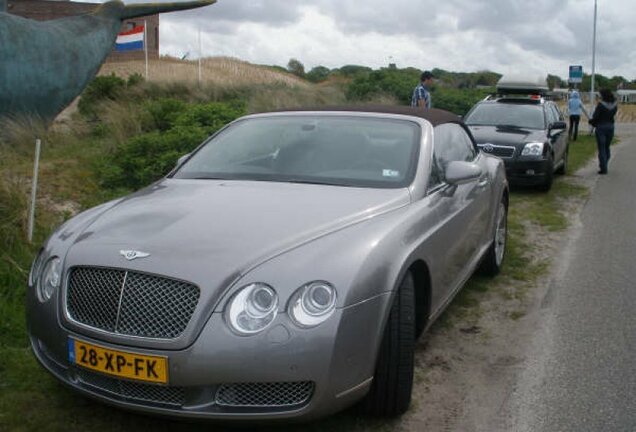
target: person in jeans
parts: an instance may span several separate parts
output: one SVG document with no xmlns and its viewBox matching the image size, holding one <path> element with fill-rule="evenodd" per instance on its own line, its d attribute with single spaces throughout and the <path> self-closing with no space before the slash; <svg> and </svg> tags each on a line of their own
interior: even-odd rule
<svg viewBox="0 0 636 432">
<path fill-rule="evenodd" d="M 595 134 L 597 143 L 599 164 L 599 174 L 607 174 L 608 170 L 608 163 L 611 156 L 610 149 L 610 145 L 614 135 L 614 120 L 617 110 L 617 102 L 611 90 L 607 89 L 600 89 L 601 101 L 597 104 L 592 117 L 589 122 L 595 129 Z"/>
<path fill-rule="evenodd" d="M 421 75 L 420 80 L 420 84 L 417 86 L 415 88 L 412 95 L 411 106 L 420 108 L 425 109 L 430 109 L 432 106 L 431 96 L 430 91 L 430 87 L 433 83 L 434 75 L 429 71 L 424 71 Z"/>
<path fill-rule="evenodd" d="M 582 111 L 588 119 L 590 117 L 584 107 L 579 94 L 575 89 L 571 94 L 568 103 L 569 121 L 570 119 L 569 130 L 569 138 L 575 141 L 577 140 L 578 130 L 581 115 Z"/>
</svg>

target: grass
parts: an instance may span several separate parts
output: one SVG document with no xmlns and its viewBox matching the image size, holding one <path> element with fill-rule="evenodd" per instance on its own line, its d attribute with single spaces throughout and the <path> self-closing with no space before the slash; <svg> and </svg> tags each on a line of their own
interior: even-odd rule
<svg viewBox="0 0 636 432">
<path fill-rule="evenodd" d="M 274 70 L 270 67 L 255 65 L 234 58 L 222 57 L 211 57 L 202 59 L 201 66 L 201 83 L 218 85 L 224 87 L 233 87 L 249 85 L 259 85 L 282 84 L 294 87 L 310 87 L 308 83 L 292 74 Z M 149 60 L 148 80 L 165 83 L 180 82 L 194 84 L 198 83 L 199 77 L 198 61 L 182 60 L 170 57 L 162 57 L 158 59 Z M 136 73 L 145 76 L 145 61 L 140 61 L 113 62 L 105 63 L 100 70 L 99 75 L 109 75 L 113 73 L 123 78 Z"/>
<path fill-rule="evenodd" d="M 138 132 L 138 124 L 130 120 L 134 115 L 120 106 L 104 107 L 106 125 L 102 134 L 94 126 L 75 119 L 48 132 L 36 123 L 18 120 L 1 126 L 12 146 L 0 143 L 0 313 L 3 318 L 0 322 L 0 431 L 25 431 L 40 430 L 69 432 L 83 430 L 101 431 L 153 429 L 157 431 L 181 430 L 185 431 L 226 430 L 223 426 L 200 423 L 187 423 L 147 417 L 118 410 L 84 398 L 65 388 L 38 365 L 29 349 L 24 318 L 24 293 L 29 266 L 38 246 L 53 228 L 70 215 L 71 209 L 91 207 L 126 191 L 104 191 L 95 178 L 93 164 L 118 142 Z M 558 178 L 549 194 L 514 190 L 510 202 L 508 251 L 502 274 L 495 280 L 478 276 L 473 277 L 442 318 L 441 325 L 451 326 L 474 322 L 480 317 L 482 297 L 491 292 L 499 293 L 504 299 L 517 302 L 523 300 L 534 282 L 547 271 L 547 263 L 531 259 L 533 248 L 539 247 L 526 235 L 529 224 L 549 232 L 566 229 L 569 217 L 560 206 L 563 200 L 573 197 L 584 197 L 587 191 L 568 177 Z M 285 77 L 264 87 L 247 102 L 250 112 L 282 106 L 296 106 L 311 101 L 316 104 L 345 102 L 341 90 L 324 86 L 284 85 Z M 397 426 L 395 422 L 362 418 L 350 410 L 325 420 L 302 426 L 289 426 L 274 430 L 295 431 L 391 431 Z M 43 138 L 43 143 L 36 231 L 33 245 L 27 244 L 24 239 L 33 154 L 33 142 L 36 136 Z M 147 83 L 164 92 L 191 92 L 193 98 L 206 98 L 215 100 L 228 90 L 212 82 L 194 92 L 192 85 Z M 572 171 L 584 164 L 595 152 L 593 139 L 583 137 L 571 146 L 570 163 Z M 516 308 L 507 314 L 512 321 L 523 318 L 523 308 Z M 254 77 L 249 75 L 247 66 L 242 78 L 254 86 Z M 222 69 L 241 68 L 243 64 L 232 65 L 216 65 Z M 256 74 L 264 72 L 257 68 Z"/>
</svg>

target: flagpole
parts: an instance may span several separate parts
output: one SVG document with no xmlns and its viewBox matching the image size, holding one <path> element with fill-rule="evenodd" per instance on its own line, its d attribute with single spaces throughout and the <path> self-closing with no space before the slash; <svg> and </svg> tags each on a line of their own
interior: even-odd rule
<svg viewBox="0 0 636 432">
<path fill-rule="evenodd" d="M 595 95 L 595 73 L 596 41 L 597 19 L 597 0 L 594 0 L 594 15 L 593 32 L 592 67 L 591 83 L 590 96 L 590 101 L 591 109 L 590 113 L 592 113 L 594 109 Z"/>
<path fill-rule="evenodd" d="M 201 60 L 202 56 L 201 41 L 201 31 L 199 26 L 198 31 L 198 40 L 199 50 L 198 69 L 198 83 L 200 87 L 201 85 L 202 74 L 201 71 Z"/>
<path fill-rule="evenodd" d="M 145 60 L 145 78 L 147 82 L 148 80 L 148 59 L 147 38 L 147 22 L 148 21 L 144 20 L 144 39 L 143 44 L 144 48 Z"/>
</svg>

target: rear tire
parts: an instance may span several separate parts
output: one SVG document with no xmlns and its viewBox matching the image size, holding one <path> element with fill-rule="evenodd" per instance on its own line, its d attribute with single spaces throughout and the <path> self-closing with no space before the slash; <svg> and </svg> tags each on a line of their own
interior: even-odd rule
<svg viewBox="0 0 636 432">
<path fill-rule="evenodd" d="M 492 242 L 485 255 L 480 266 L 480 273 L 489 276 L 495 276 L 500 273 L 505 255 L 507 240 L 507 210 L 508 204 L 504 196 L 502 198 L 498 210 L 496 218 L 495 232 Z"/>
<path fill-rule="evenodd" d="M 373 380 L 370 391 L 362 402 L 361 407 L 364 413 L 372 416 L 391 417 L 400 415 L 407 411 L 411 400 L 414 369 L 415 328 L 416 324 L 415 315 L 415 302 L 414 283 L 412 275 L 409 271 L 405 276 L 395 296 L 386 326 L 377 359 Z"/>
</svg>

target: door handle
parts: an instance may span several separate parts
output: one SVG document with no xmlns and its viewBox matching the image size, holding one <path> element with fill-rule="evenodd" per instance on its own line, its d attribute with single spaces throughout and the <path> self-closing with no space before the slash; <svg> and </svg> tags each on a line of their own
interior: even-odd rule
<svg viewBox="0 0 636 432">
<path fill-rule="evenodd" d="M 489 179 L 488 176 L 484 176 L 479 179 L 478 185 L 479 187 L 483 187 L 487 185 L 489 183 Z"/>
</svg>

